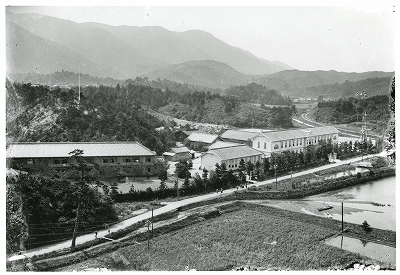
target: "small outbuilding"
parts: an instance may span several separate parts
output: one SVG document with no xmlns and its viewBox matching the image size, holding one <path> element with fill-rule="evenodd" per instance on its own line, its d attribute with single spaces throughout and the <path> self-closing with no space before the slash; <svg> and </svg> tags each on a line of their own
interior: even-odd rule
<svg viewBox="0 0 400 275">
<path fill-rule="evenodd" d="M 163 153 L 163 156 L 165 160 L 170 161 L 180 161 L 192 159 L 192 154 L 188 148 L 184 146 L 182 147 L 175 147 L 170 149 L 166 152 Z"/>
</svg>

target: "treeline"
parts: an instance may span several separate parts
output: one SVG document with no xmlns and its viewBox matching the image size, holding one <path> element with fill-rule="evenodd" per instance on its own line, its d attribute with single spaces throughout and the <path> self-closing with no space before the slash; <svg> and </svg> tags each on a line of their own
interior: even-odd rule
<svg viewBox="0 0 400 275">
<path fill-rule="evenodd" d="M 7 253 L 12 253 L 17 251 L 50 244 L 57 241 L 71 239 L 73 232 L 77 215 L 78 199 L 80 197 L 79 223 L 77 229 L 77 234 L 83 234 L 104 228 L 104 224 L 109 224 L 117 221 L 118 217 L 113 207 L 113 201 L 110 196 L 105 195 L 89 185 L 83 186 L 81 182 L 75 182 L 60 178 L 46 176 L 38 174 L 21 174 L 14 176 L 7 176 L 6 180 L 7 188 L 6 213 L 6 222 L 7 238 L 6 245 Z"/>
<path fill-rule="evenodd" d="M 226 89 L 225 94 L 236 97 L 243 102 L 254 103 L 258 103 L 270 105 L 276 104 L 277 105 L 292 105 L 292 100 L 288 97 L 283 96 L 277 91 L 272 89 L 268 89 L 261 85 L 253 82 L 247 85 L 241 86 L 236 86 Z"/>
<path fill-rule="evenodd" d="M 45 86 L 37 86 L 29 84 L 11 83 L 7 86 L 7 92 L 14 93 L 20 98 L 21 104 L 25 106 L 24 110 L 17 118 L 7 123 L 7 133 L 9 138 L 19 141 L 38 142 L 54 142 L 69 141 L 73 142 L 92 141 L 137 141 L 160 154 L 175 144 L 171 130 L 155 131 L 156 127 L 164 126 L 165 124 L 150 115 L 140 107 L 141 97 L 127 96 L 124 90 L 120 89 L 118 85 L 114 88 L 104 86 L 83 88 L 81 92 L 80 102 L 78 106 L 78 86 L 71 89 L 56 88 L 51 90 Z M 40 128 L 40 121 L 34 120 L 43 117 L 56 117 L 55 121 L 51 120 Z M 142 86 L 132 93 L 140 93 Z M 154 89 L 148 87 L 145 91 Z"/>
<path fill-rule="evenodd" d="M 313 118 L 318 122 L 326 123 L 345 124 L 357 122 L 362 122 L 363 116 L 363 111 L 365 110 L 367 115 L 366 120 L 369 128 L 374 127 L 374 130 L 381 132 L 386 129 L 388 120 L 390 119 L 389 104 L 389 97 L 386 95 L 378 95 L 380 96 L 367 97 L 366 99 L 356 98 L 340 99 L 336 101 L 331 101 L 319 102 L 317 106 L 313 109 L 312 114 Z"/>
<path fill-rule="evenodd" d="M 182 119 L 205 123 L 220 124 L 230 125 L 241 128 L 251 127 L 258 128 L 289 128 L 293 127 L 291 118 L 295 111 L 294 104 L 290 107 L 258 107 L 248 103 L 240 102 L 232 98 L 227 98 L 222 96 L 199 101 L 192 106 L 178 102 L 171 103 L 166 106 L 159 109 L 159 111 L 165 114 Z"/>
<path fill-rule="evenodd" d="M 8 121 L 7 126 L 8 137 L 18 141 L 42 142 L 75 141 L 137 141 L 160 154 L 174 145 L 173 135 L 170 130 L 156 131 L 154 129 L 161 126 L 169 126 L 147 113 L 141 106 L 146 106 L 154 109 L 158 109 L 169 104 L 182 104 L 189 107 L 190 113 L 186 118 L 179 111 L 172 114 L 177 117 L 197 121 L 222 124 L 223 123 L 239 127 L 265 127 L 269 126 L 282 127 L 292 127 L 290 118 L 292 110 L 287 107 L 262 109 L 257 107 L 240 103 L 238 99 L 230 96 L 223 96 L 209 92 L 191 92 L 183 94 L 174 91 L 157 89 L 147 86 L 129 84 L 125 86 L 118 84 L 114 87 L 106 86 L 93 86 L 81 87 L 80 100 L 78 105 L 78 86 L 70 89 L 57 87 L 51 89 L 47 86 L 7 82 L 7 93 L 14 94 L 19 98 L 24 111 L 12 121 Z M 52 116 L 57 117 L 56 121 L 50 120 Z M 40 127 L 43 122 L 47 123 L 44 127 Z M 7 105 L 7 110 L 14 107 Z M 40 122 L 34 119 L 43 118 Z"/>
<path fill-rule="evenodd" d="M 296 152 L 289 150 L 278 153 L 272 153 L 270 158 L 266 158 L 261 162 L 252 163 L 251 161 L 245 162 L 242 158 L 239 163 L 238 170 L 234 172 L 230 169 L 228 170 L 225 163 L 216 163 L 214 170 L 209 171 L 204 168 L 201 175 L 197 172 L 192 178 L 187 174 L 192 164 L 184 161 L 180 162 L 176 165 L 176 174 L 181 174 L 184 179 L 184 183 L 178 188 L 176 184 L 173 188 L 169 188 L 164 184 L 167 177 L 165 171 L 164 176 L 160 176 L 161 182 L 159 188 L 155 189 L 149 188 L 145 190 L 130 190 L 129 193 L 123 194 L 116 192 L 110 194 L 116 202 L 137 201 L 142 201 L 158 199 L 163 199 L 169 197 L 183 196 L 203 194 L 211 192 L 223 192 L 223 190 L 231 188 L 246 188 L 246 178 L 261 181 L 269 178 L 273 178 L 275 174 L 280 175 L 327 164 L 329 163 L 329 156 L 333 151 L 338 159 L 344 159 L 361 155 L 362 154 L 374 154 L 382 151 L 382 141 L 378 146 L 374 146 L 371 141 L 361 143 L 357 141 L 353 144 L 352 142 L 346 142 L 339 144 L 332 144 L 330 140 L 326 141 L 322 140 L 315 146 L 308 146 L 304 152 Z"/>
</svg>

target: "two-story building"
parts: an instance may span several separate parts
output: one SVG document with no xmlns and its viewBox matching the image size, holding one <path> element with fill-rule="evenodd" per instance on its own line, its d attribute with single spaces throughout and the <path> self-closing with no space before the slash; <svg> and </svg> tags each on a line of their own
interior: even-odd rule
<svg viewBox="0 0 400 275">
<path fill-rule="evenodd" d="M 143 175 L 147 174 L 151 175 L 155 173 L 154 165 L 156 153 L 141 144 L 137 142 L 33 142 L 28 142 L 24 143 L 11 143 L 7 149 L 7 156 L 10 166 L 16 166 L 24 168 L 28 168 L 36 164 L 40 163 L 54 169 L 66 169 L 76 164 L 76 159 L 72 157 L 69 153 L 76 149 L 83 150 L 82 160 L 89 164 L 96 165 L 101 168 L 106 168 L 116 174 L 123 173 L 127 175 L 139 171 Z"/>
<path fill-rule="evenodd" d="M 271 153 L 278 153 L 287 150 L 291 150 L 297 152 L 304 152 L 305 148 L 310 145 L 316 145 L 322 140 L 328 141 L 329 139 L 333 143 L 338 143 L 338 137 L 339 131 L 335 127 L 331 126 L 325 126 L 323 127 L 307 128 L 292 130 L 283 131 L 267 132 L 260 133 L 252 139 L 253 144 L 252 145 L 253 148 L 262 151 L 266 157 L 270 157 Z"/>
</svg>

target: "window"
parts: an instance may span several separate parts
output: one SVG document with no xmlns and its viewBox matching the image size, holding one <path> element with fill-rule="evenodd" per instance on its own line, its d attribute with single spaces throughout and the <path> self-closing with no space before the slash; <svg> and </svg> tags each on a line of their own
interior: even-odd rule
<svg viewBox="0 0 400 275">
<path fill-rule="evenodd" d="M 129 163 L 131 162 L 131 159 L 130 158 L 126 158 L 125 157 L 124 162 Z"/>
<path fill-rule="evenodd" d="M 151 162 L 151 157 L 147 157 L 146 160 L 146 162 Z"/>
<path fill-rule="evenodd" d="M 27 162 L 27 164 L 33 164 L 33 159 L 28 159 Z"/>
<path fill-rule="evenodd" d="M 300 147 L 302 144 L 302 139 L 300 139 Z"/>
<path fill-rule="evenodd" d="M 283 148 L 283 141 L 281 141 L 281 148 Z"/>
<path fill-rule="evenodd" d="M 278 144 L 275 144 L 274 149 L 279 149 L 279 148 Z"/>
<path fill-rule="evenodd" d="M 258 142 L 258 148 L 260 148 L 260 142 Z"/>
<path fill-rule="evenodd" d="M 266 149 L 266 142 L 264 142 L 264 149 Z"/>
<path fill-rule="evenodd" d="M 103 164 L 104 163 L 108 163 L 108 159 L 102 159 Z"/>
<path fill-rule="evenodd" d="M 333 140 L 336 140 L 336 135 L 333 135 Z"/>
<path fill-rule="evenodd" d="M 59 159 L 55 159 L 54 162 L 54 164 L 59 165 L 61 163 Z"/>
<path fill-rule="evenodd" d="M 287 146 L 287 141 L 285 141 L 285 149 Z"/>
<path fill-rule="evenodd" d="M 63 164 L 67 164 L 68 163 L 68 159 L 64 159 L 66 158 L 62 159 L 62 162 Z"/>
<path fill-rule="evenodd" d="M 237 164 L 235 164 L 235 167 L 237 167 Z"/>
<path fill-rule="evenodd" d="M 151 172 L 151 168 L 149 166 L 147 169 L 147 172 Z"/>
</svg>

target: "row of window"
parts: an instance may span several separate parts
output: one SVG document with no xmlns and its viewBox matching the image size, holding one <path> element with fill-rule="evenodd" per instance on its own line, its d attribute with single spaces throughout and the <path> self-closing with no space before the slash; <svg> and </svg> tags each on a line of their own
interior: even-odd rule
<svg viewBox="0 0 400 275">
<path fill-rule="evenodd" d="M 302 146 L 302 139 L 298 139 L 294 140 L 282 141 L 280 143 L 280 148 L 285 148 L 297 146 Z M 307 140 L 307 145 L 316 144 L 321 141 L 324 140 L 328 140 L 330 137 L 330 135 L 326 135 L 322 136 L 318 136 L 314 138 L 310 139 Z M 275 143 L 274 148 L 275 150 L 279 149 L 279 145 Z M 333 140 L 336 140 L 336 136 L 334 134 L 333 136 Z M 260 142 L 258 142 L 257 147 L 260 148 Z M 264 149 L 266 149 L 266 142 L 264 142 Z"/>
<path fill-rule="evenodd" d="M 53 162 L 56 165 L 67 164 L 69 163 L 69 159 L 67 158 L 60 158 L 58 159 L 54 159 Z M 124 158 L 123 161 L 124 163 L 139 162 L 139 157 L 132 157 L 128 158 Z M 115 158 L 102 158 L 101 162 L 105 164 L 110 163 L 115 163 Z M 90 163 L 94 163 L 94 159 L 92 158 L 84 158 L 84 160 Z M 146 157 L 145 162 L 151 162 L 151 157 Z M 33 161 L 32 162 L 33 164 Z"/>
</svg>

